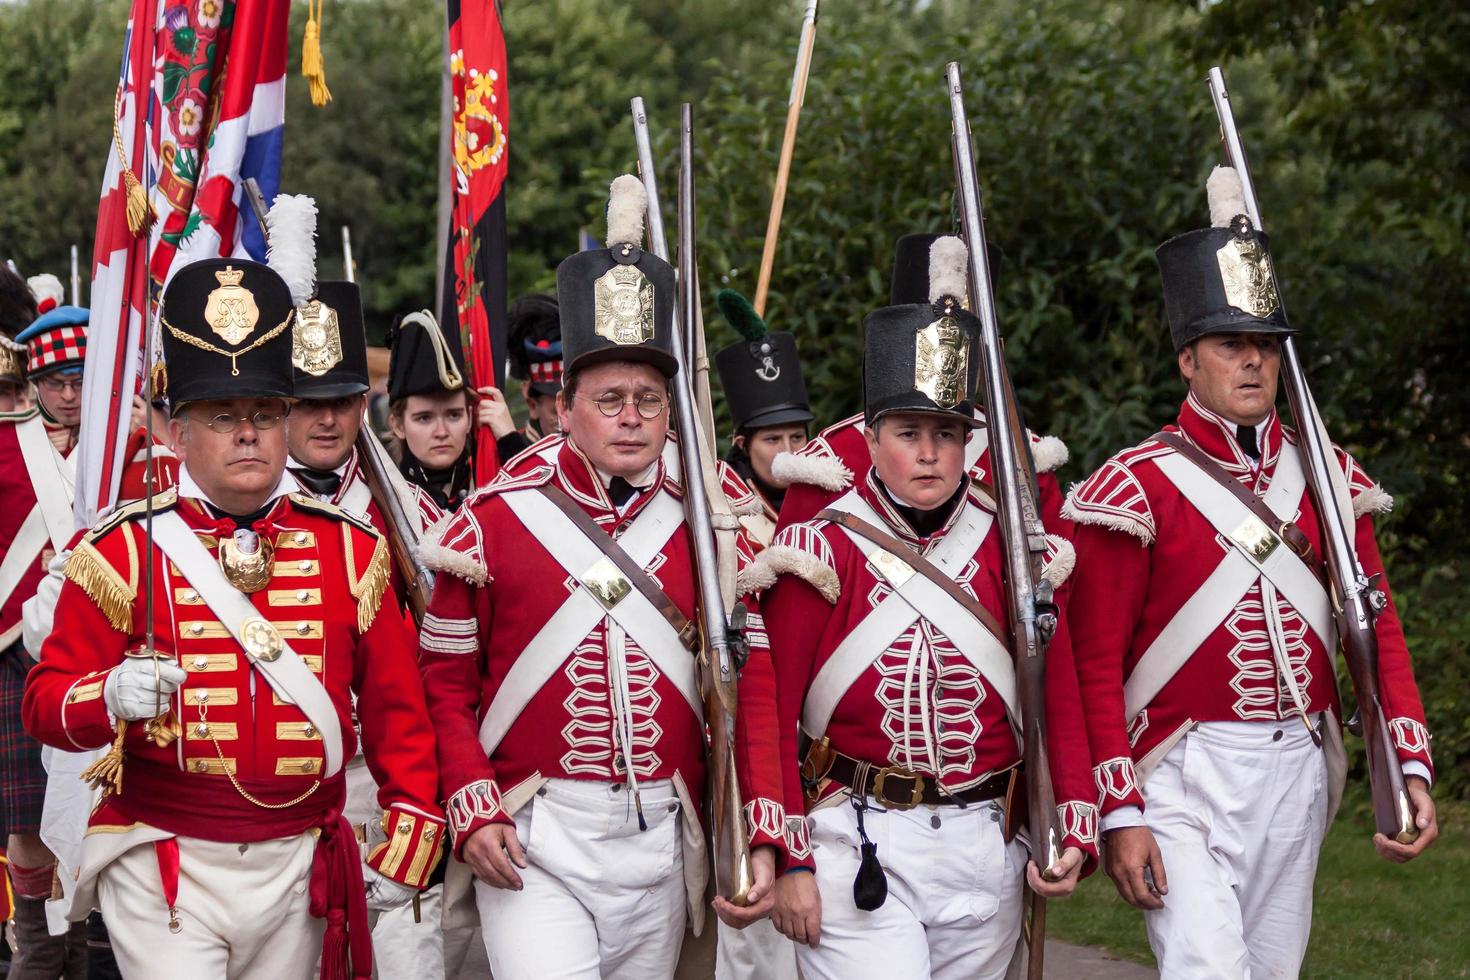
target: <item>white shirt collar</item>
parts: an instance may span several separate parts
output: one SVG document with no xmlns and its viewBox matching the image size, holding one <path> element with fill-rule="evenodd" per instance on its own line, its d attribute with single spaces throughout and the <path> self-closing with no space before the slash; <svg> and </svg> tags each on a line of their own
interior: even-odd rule
<svg viewBox="0 0 1470 980">
<path fill-rule="evenodd" d="M 189 471 L 186 463 L 181 463 L 177 491 L 179 497 L 199 500 L 220 511 L 225 511 L 209 497 L 196 482 Z M 287 470 L 283 469 L 281 477 L 265 503 L 268 504 L 287 494 L 304 492 L 298 482 Z"/>
</svg>

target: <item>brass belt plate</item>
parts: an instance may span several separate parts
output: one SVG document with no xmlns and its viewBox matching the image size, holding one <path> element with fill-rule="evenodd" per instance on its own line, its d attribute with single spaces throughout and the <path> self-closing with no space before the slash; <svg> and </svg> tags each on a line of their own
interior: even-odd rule
<svg viewBox="0 0 1470 980">
<path fill-rule="evenodd" d="M 1258 518 L 1251 516 L 1231 533 L 1231 539 L 1238 545 L 1257 563 L 1264 562 L 1282 542 L 1280 537 Z"/>
<path fill-rule="evenodd" d="M 581 578 L 582 583 L 606 610 L 610 610 L 632 591 L 632 584 L 617 568 L 609 557 L 604 555 L 585 572 Z"/>
<path fill-rule="evenodd" d="M 241 625 L 241 642 L 246 652 L 252 659 L 267 663 L 275 662 L 284 652 L 284 643 L 275 626 L 263 618 L 251 617 Z"/>
<path fill-rule="evenodd" d="M 881 577 L 889 583 L 895 589 L 901 588 L 915 573 L 913 567 L 897 556 L 883 549 L 878 549 L 868 556 L 868 560 Z"/>
</svg>

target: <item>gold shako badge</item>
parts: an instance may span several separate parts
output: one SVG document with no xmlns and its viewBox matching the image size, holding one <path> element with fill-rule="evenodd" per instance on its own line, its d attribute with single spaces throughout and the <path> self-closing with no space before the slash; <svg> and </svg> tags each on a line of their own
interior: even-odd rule
<svg viewBox="0 0 1470 980">
<path fill-rule="evenodd" d="M 647 343 L 654 338 L 654 285 L 636 266 L 617 264 L 594 282 L 594 327 L 596 334 L 613 343 L 621 345 L 633 345 Z"/>
<path fill-rule="evenodd" d="M 321 376 L 343 360 L 343 351 L 338 314 L 333 308 L 317 299 L 298 307 L 292 340 L 292 364 L 299 370 L 315 377 Z"/>
<path fill-rule="evenodd" d="M 227 343 L 234 345 L 241 343 L 253 330 L 259 321 L 260 315 L 253 293 L 241 285 L 245 271 L 228 266 L 214 273 L 220 285 L 209 294 L 205 309 L 205 318 L 213 331 Z"/>
<path fill-rule="evenodd" d="M 1216 252 L 1226 302 L 1243 312 L 1263 319 L 1276 312 L 1280 305 L 1269 255 L 1253 232 L 1249 217 L 1240 214 L 1232 222 L 1233 237 Z"/>
<path fill-rule="evenodd" d="M 968 368 L 969 352 L 966 333 L 952 316 L 944 315 L 915 334 L 914 388 L 928 396 L 939 408 L 952 409 L 968 397 Z"/>
</svg>

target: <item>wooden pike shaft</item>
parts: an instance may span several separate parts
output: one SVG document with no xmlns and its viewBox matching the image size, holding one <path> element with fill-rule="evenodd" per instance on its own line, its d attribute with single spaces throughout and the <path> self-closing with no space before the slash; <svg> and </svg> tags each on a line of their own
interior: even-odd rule
<svg viewBox="0 0 1470 980">
<path fill-rule="evenodd" d="M 757 315 L 764 316 L 782 215 L 799 123 L 813 52 L 819 0 L 808 0 L 803 22 L 796 66 L 793 77 L 783 140 L 765 238 L 754 305 Z"/>
</svg>

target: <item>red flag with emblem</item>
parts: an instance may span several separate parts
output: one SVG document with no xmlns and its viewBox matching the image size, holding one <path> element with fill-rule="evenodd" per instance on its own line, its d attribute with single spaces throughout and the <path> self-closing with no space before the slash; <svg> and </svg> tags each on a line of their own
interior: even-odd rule
<svg viewBox="0 0 1470 980">
<path fill-rule="evenodd" d="M 453 118 L 450 144 L 453 202 L 449 252 L 453 275 L 445 274 L 445 309 L 452 311 L 471 387 L 502 386 L 505 367 L 507 323 L 507 247 L 504 188 L 508 167 L 509 107 L 505 40 L 498 11 L 492 0 L 447 0 L 448 44 Z M 476 484 L 483 486 L 499 469 L 494 437 L 487 427 L 476 427 Z"/>
</svg>

